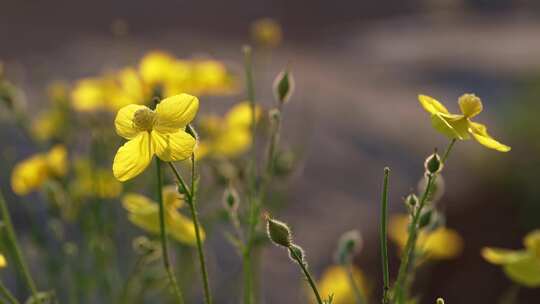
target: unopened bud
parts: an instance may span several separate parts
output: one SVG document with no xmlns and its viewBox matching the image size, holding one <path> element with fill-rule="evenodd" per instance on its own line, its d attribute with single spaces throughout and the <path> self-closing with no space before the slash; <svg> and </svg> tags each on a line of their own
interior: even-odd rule
<svg viewBox="0 0 540 304">
<path fill-rule="evenodd" d="M 274 108 L 270 110 L 269 110 L 268 114 L 271 122 L 273 123 L 277 123 L 280 119 L 281 117 L 281 113 L 279 109 L 275 108 Z"/>
<path fill-rule="evenodd" d="M 433 212 L 432 208 L 431 210 L 427 210 L 420 215 L 420 218 L 418 224 L 419 228 L 423 228 L 427 226 L 431 223 Z"/>
<path fill-rule="evenodd" d="M 437 298 L 436 300 L 436 304 L 445 304 L 445 302 L 443 298 Z"/>
<path fill-rule="evenodd" d="M 225 189 L 223 196 L 223 203 L 224 207 L 227 211 L 231 213 L 235 213 L 237 210 L 239 206 L 239 197 L 238 193 L 234 187 L 230 185 Z"/>
<path fill-rule="evenodd" d="M 350 263 L 355 253 L 360 252 L 363 242 L 360 232 L 357 230 L 350 230 L 352 231 L 345 232 L 340 238 L 338 243 L 338 247 L 336 253 L 336 259 L 339 264 L 345 264 Z"/>
<path fill-rule="evenodd" d="M 287 224 L 277 220 L 273 219 L 268 215 L 266 215 L 267 225 L 267 234 L 271 241 L 280 246 L 289 248 L 292 243 L 292 237 L 290 229 Z"/>
<path fill-rule="evenodd" d="M 435 151 L 434 153 L 427 157 L 424 164 L 426 171 L 432 174 L 438 173 L 442 170 L 443 166 L 441 159 L 437 152 Z"/>
<path fill-rule="evenodd" d="M 418 198 L 414 193 L 410 193 L 405 199 L 405 204 L 411 213 L 412 212 L 416 209 L 417 205 L 418 207 L 418 202 L 419 202 Z"/>
<path fill-rule="evenodd" d="M 274 81 L 273 86 L 274 95 L 277 101 L 278 101 L 282 104 L 287 103 L 292 95 L 295 89 L 295 83 L 293 75 L 286 69 L 277 75 Z"/>
<path fill-rule="evenodd" d="M 301 263 L 305 266 L 307 266 L 307 262 L 305 257 L 305 253 L 303 249 L 299 245 L 293 244 L 292 243 L 289 247 L 289 257 L 294 261 Z"/>
</svg>

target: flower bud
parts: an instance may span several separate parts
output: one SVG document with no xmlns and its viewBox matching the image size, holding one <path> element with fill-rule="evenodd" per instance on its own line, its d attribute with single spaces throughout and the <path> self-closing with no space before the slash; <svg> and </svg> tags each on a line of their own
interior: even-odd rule
<svg viewBox="0 0 540 304">
<path fill-rule="evenodd" d="M 360 232 L 357 230 L 353 230 L 346 232 L 340 237 L 336 254 L 336 259 L 338 263 L 343 265 L 350 263 L 355 253 L 359 252 L 361 249 L 363 241 Z"/>
<path fill-rule="evenodd" d="M 436 150 L 434 153 L 426 158 L 424 165 L 426 172 L 433 174 L 437 173 L 441 171 L 443 167 L 440 157 L 437 153 Z"/>
<path fill-rule="evenodd" d="M 443 298 L 437 298 L 436 300 L 436 304 L 445 304 L 445 302 Z"/>
<path fill-rule="evenodd" d="M 424 228 L 430 224 L 432 219 L 433 211 L 434 210 L 430 209 L 423 212 L 422 213 L 419 220 L 418 225 L 420 229 Z"/>
<path fill-rule="evenodd" d="M 414 211 L 418 205 L 419 201 L 417 196 L 413 193 L 410 193 L 405 199 L 405 204 L 409 210 L 410 212 L 414 212 Z"/>
<path fill-rule="evenodd" d="M 266 215 L 267 225 L 267 232 L 269 239 L 277 245 L 289 248 L 292 243 L 292 237 L 290 229 L 287 224 L 277 220 L 273 219 L 268 215 Z"/>
<path fill-rule="evenodd" d="M 281 118 L 281 113 L 279 109 L 275 108 L 269 110 L 268 114 L 271 122 L 274 124 L 276 124 Z"/>
<path fill-rule="evenodd" d="M 223 205 L 226 210 L 230 213 L 234 213 L 237 212 L 239 205 L 239 197 L 238 193 L 235 188 L 231 185 L 229 185 L 225 190 L 223 196 Z"/>
<path fill-rule="evenodd" d="M 274 96 L 278 102 L 282 104 L 287 103 L 294 92 L 295 88 L 295 83 L 293 75 L 286 69 L 277 75 L 273 83 L 273 88 Z"/>
</svg>

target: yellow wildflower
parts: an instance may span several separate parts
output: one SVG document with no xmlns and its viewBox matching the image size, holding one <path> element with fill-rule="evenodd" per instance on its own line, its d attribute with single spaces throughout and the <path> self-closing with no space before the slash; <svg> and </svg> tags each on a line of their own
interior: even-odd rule
<svg viewBox="0 0 540 304">
<path fill-rule="evenodd" d="M 254 41 L 263 46 L 271 47 L 275 47 L 281 44 L 282 40 L 282 31 L 281 27 L 277 21 L 273 19 L 269 18 L 262 18 L 252 23 L 251 30 L 251 34 Z"/>
<path fill-rule="evenodd" d="M 11 185 L 14 192 L 19 195 L 25 195 L 42 186 L 45 181 L 50 178 L 64 176 L 67 172 L 67 152 L 64 146 L 60 145 L 56 145 L 47 154 L 37 154 L 15 165 L 11 177 Z"/>
<path fill-rule="evenodd" d="M 511 148 L 493 139 L 488 133 L 485 125 L 471 121 L 471 119 L 480 113 L 483 109 L 481 100 L 473 94 L 465 94 L 460 97 L 458 101 L 462 114 L 451 114 L 446 107 L 433 98 L 425 95 L 419 95 L 419 101 L 426 111 L 430 113 L 433 126 L 438 131 L 451 138 L 462 140 L 469 140 L 471 136 L 481 144 L 487 147 L 498 151 L 505 152 L 510 151 Z"/>
<path fill-rule="evenodd" d="M 155 111 L 145 106 L 132 104 L 120 109 L 115 120 L 116 131 L 118 135 L 128 140 L 118 151 L 113 161 L 113 174 L 119 181 L 126 181 L 140 174 L 149 164 L 154 154 L 164 161 L 178 161 L 188 159 L 193 152 L 196 142 L 192 136 L 185 132 L 185 128 L 194 118 L 198 110 L 199 104 L 198 98 L 187 94 L 180 94 L 162 100 L 156 107 Z"/>
<path fill-rule="evenodd" d="M 454 230 L 444 227 L 439 227 L 431 231 L 422 230 L 418 235 L 416 248 L 425 257 L 429 259 L 435 259 L 442 260 L 455 258 L 461 254 L 463 247 L 463 241 L 460 235 Z M 410 220 L 410 215 L 395 215 L 391 217 L 388 230 L 390 238 L 397 243 L 401 250 L 404 248 L 408 238 L 408 231 Z"/>
<path fill-rule="evenodd" d="M 90 197 L 94 196 L 100 198 L 114 198 L 119 196 L 122 191 L 122 184 L 116 180 L 110 171 L 102 168 L 94 168 L 94 165 L 88 159 L 79 159 L 75 161 L 75 178 L 71 186 L 76 195 L 80 197 Z"/>
<path fill-rule="evenodd" d="M 0 268 L 5 268 L 7 266 L 7 262 L 5 257 L 4 255 L 0 253 Z"/>
<path fill-rule="evenodd" d="M 174 186 L 169 186 L 163 188 L 163 196 L 165 212 L 165 221 L 167 232 L 171 237 L 180 242 L 192 246 L 196 246 L 196 237 L 193 222 L 183 215 L 178 211 L 185 203 L 182 197 L 176 190 Z M 129 212 L 129 220 L 135 225 L 142 229 L 155 234 L 160 233 L 159 210 L 159 204 L 139 194 L 130 193 L 125 195 L 122 200 L 123 207 Z M 203 241 L 205 236 L 204 231 L 200 231 Z"/>
<path fill-rule="evenodd" d="M 323 298 L 326 298 L 333 293 L 334 297 L 333 304 L 353 304 L 357 303 L 354 288 L 350 283 L 346 269 L 342 266 L 333 265 L 326 269 L 318 283 L 319 292 Z M 367 294 L 368 289 L 366 280 L 361 270 L 353 266 L 353 277 L 364 298 Z"/>
<path fill-rule="evenodd" d="M 139 66 L 139 72 L 144 82 L 152 86 L 158 85 L 162 85 L 168 81 L 171 76 L 172 67 L 174 66 L 175 62 L 175 58 L 169 54 L 165 52 L 159 51 L 152 51 L 145 55 L 141 60 Z"/>
<path fill-rule="evenodd" d="M 252 143 L 252 133 L 251 129 L 252 117 L 251 107 L 249 102 L 241 102 L 236 105 L 227 112 L 223 118 L 213 115 L 207 116 L 202 118 L 200 124 L 202 138 L 197 150 L 197 157 L 202 158 L 207 156 L 212 157 L 221 157 L 230 158 L 238 156 L 248 150 Z M 255 113 L 256 120 L 259 120 L 262 112 L 260 107 L 257 107 Z"/>
<path fill-rule="evenodd" d="M 521 250 L 513 250 L 488 247 L 483 248 L 481 253 L 484 259 L 493 264 L 501 266 L 508 277 L 517 283 L 531 288 L 540 287 L 540 228 L 527 234 L 523 240 L 525 248 Z"/>
</svg>

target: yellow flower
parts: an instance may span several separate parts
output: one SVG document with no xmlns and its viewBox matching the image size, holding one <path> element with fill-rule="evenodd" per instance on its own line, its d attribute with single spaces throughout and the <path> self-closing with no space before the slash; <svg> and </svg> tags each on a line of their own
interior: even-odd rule
<svg viewBox="0 0 540 304">
<path fill-rule="evenodd" d="M 101 79 L 97 78 L 84 78 L 86 79 L 79 80 L 72 91 L 71 95 L 73 106 L 76 110 L 84 112 L 107 108 L 105 107 L 107 98 L 105 88 L 105 83 Z"/>
<path fill-rule="evenodd" d="M 439 227 L 432 231 L 423 230 L 419 233 L 417 241 L 417 249 L 425 258 L 442 260 L 455 258 L 461 254 L 463 247 L 463 241 L 460 235 L 454 230 L 444 227 Z M 390 220 L 388 233 L 390 238 L 397 243 L 401 250 L 404 248 L 408 238 L 408 229 L 410 221 L 409 215 L 393 215 Z"/>
<path fill-rule="evenodd" d="M 168 81 L 172 75 L 173 68 L 175 63 L 175 58 L 169 54 L 165 52 L 159 51 L 151 51 L 142 58 L 139 65 L 139 72 L 144 82 L 152 86 L 158 85 L 162 85 Z"/>
<path fill-rule="evenodd" d="M 64 116 L 62 112 L 55 109 L 54 110 L 50 110 L 40 113 L 37 118 L 33 120 L 31 127 L 31 131 L 33 136 L 39 141 L 46 141 L 58 135 L 64 126 Z"/>
<path fill-rule="evenodd" d="M 433 98 L 425 95 L 419 95 L 419 100 L 424 109 L 431 114 L 432 123 L 434 128 L 448 137 L 463 140 L 469 140 L 471 136 L 481 144 L 492 149 L 503 152 L 508 152 L 511 148 L 493 139 L 488 133 L 485 125 L 471 121 L 471 119 L 480 113 L 483 108 L 481 100 L 473 94 L 464 94 L 459 99 L 459 104 L 462 114 L 450 114 L 446 107 Z"/>
<path fill-rule="evenodd" d="M 95 168 L 93 164 L 87 159 L 79 159 L 75 161 L 75 178 L 72 184 L 70 185 L 78 197 L 90 197 L 94 196 L 100 198 L 114 198 L 119 196 L 122 191 L 122 184 L 116 180 L 110 171 L 102 168 Z"/>
<path fill-rule="evenodd" d="M 60 145 L 56 145 L 47 154 L 37 154 L 15 165 L 11 177 L 11 185 L 14 192 L 19 195 L 25 195 L 33 191 L 42 186 L 45 181 L 50 178 L 64 176 L 67 172 L 67 152 L 64 146 Z"/>
<path fill-rule="evenodd" d="M 194 138 L 183 130 L 193 120 L 198 110 L 199 104 L 198 98 L 187 94 L 180 94 L 162 100 L 157 106 L 155 111 L 141 105 L 128 105 L 119 110 L 115 120 L 116 131 L 118 135 L 128 140 L 118 151 L 113 161 L 113 174 L 119 181 L 126 181 L 140 174 L 149 164 L 155 154 L 162 160 L 167 162 L 184 160 L 190 157 L 193 152 L 196 142 Z"/>
<path fill-rule="evenodd" d="M 0 254 L 0 268 L 5 268 L 7 266 L 7 262 L 4 255 L 2 254 Z"/>
<path fill-rule="evenodd" d="M 501 266 L 508 277 L 517 283 L 531 288 L 540 287 L 540 229 L 531 232 L 525 236 L 524 241 L 525 248 L 522 250 L 513 250 L 487 247 L 483 248 L 481 253 L 484 259 L 493 264 Z"/>
<path fill-rule="evenodd" d="M 165 220 L 167 232 L 171 237 L 180 242 L 192 246 L 196 245 L 196 237 L 193 222 L 183 215 L 178 211 L 185 203 L 180 194 L 176 191 L 174 186 L 169 186 L 163 188 L 163 196 L 165 211 Z M 139 194 L 130 193 L 125 195 L 122 200 L 123 207 L 130 213 L 128 217 L 131 222 L 138 227 L 151 233 L 157 234 L 160 232 L 159 211 L 159 204 Z M 201 236 L 204 241 L 205 234 L 204 231 L 201 231 Z"/>
<path fill-rule="evenodd" d="M 210 157 L 221 157 L 230 158 L 235 157 L 243 153 L 249 149 L 252 143 L 251 119 L 252 115 L 251 108 L 249 102 L 242 102 L 232 107 L 223 118 L 213 115 L 207 116 L 202 118 L 200 124 L 202 138 L 197 150 L 197 158 Z M 262 112 L 260 107 L 257 107 L 255 113 L 256 120 L 259 120 Z"/>
<path fill-rule="evenodd" d="M 251 34 L 254 40 L 258 43 L 263 46 L 271 47 L 275 47 L 281 44 L 282 40 L 282 31 L 281 27 L 277 21 L 273 19 L 269 18 L 262 18 L 252 23 L 251 30 Z"/>
<path fill-rule="evenodd" d="M 347 272 L 343 266 L 334 265 L 326 269 L 318 283 L 318 286 L 321 297 L 326 298 L 333 293 L 334 299 L 333 304 L 354 304 L 357 302 L 354 290 L 349 281 Z M 367 283 L 363 274 L 360 269 L 353 267 L 353 277 L 364 298 L 367 294 L 368 289 L 367 287 Z"/>
</svg>

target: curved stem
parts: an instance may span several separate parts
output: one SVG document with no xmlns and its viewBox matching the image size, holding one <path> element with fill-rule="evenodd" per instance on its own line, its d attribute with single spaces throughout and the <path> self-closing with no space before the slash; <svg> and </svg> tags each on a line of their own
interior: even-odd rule
<svg viewBox="0 0 540 304">
<path fill-rule="evenodd" d="M 2 218 L 9 243 L 15 255 L 16 264 L 22 274 L 25 281 L 34 299 L 38 299 L 38 291 L 35 282 L 32 277 L 24 259 L 22 252 L 19 247 L 15 232 L 13 226 L 10 214 L 6 203 L 2 193 L 0 191 L 0 207 L 2 215 Z"/>
<path fill-rule="evenodd" d="M 317 304 L 324 304 L 317 287 L 311 275 L 301 257 L 299 256 L 298 255 L 296 251 L 289 248 L 289 251 L 294 258 L 296 260 L 307 279 L 310 286 L 317 300 Z"/>
<path fill-rule="evenodd" d="M 382 259 L 383 281 L 383 298 L 382 303 L 385 304 L 389 303 L 389 272 L 388 259 L 387 236 L 387 229 L 388 189 L 388 183 L 390 170 L 387 166 L 384 170 L 383 188 L 381 202 L 381 210 L 380 233 L 381 251 Z"/>
<path fill-rule="evenodd" d="M 13 295 L 4 285 L 1 281 L 0 283 L 0 295 L 4 298 L 6 299 L 9 304 L 20 304 L 20 303 Z"/>
<path fill-rule="evenodd" d="M 349 282 L 352 288 L 356 298 L 356 304 L 365 304 L 366 302 L 364 293 L 358 285 L 354 277 L 352 266 L 349 262 L 348 264 L 344 266 Z"/>
<path fill-rule="evenodd" d="M 166 233 L 165 216 L 163 197 L 162 191 L 163 187 L 161 168 L 161 162 L 157 156 L 156 158 L 156 164 L 157 182 L 158 186 L 157 190 L 159 207 L 160 236 L 162 247 L 162 252 L 164 267 L 166 271 L 171 285 L 172 285 L 175 296 L 178 303 L 183 304 L 184 302 L 182 294 L 177 282 L 176 278 L 171 267 L 169 258 L 168 253 L 168 242 Z"/>
<path fill-rule="evenodd" d="M 195 198 L 196 196 L 195 181 L 196 177 L 195 166 L 195 157 L 192 153 L 191 162 L 191 188 L 190 193 L 192 194 L 188 196 L 188 203 L 192 216 L 194 224 L 197 245 L 198 253 L 202 275 L 205 298 L 205 304 L 212 304 L 212 299 L 210 291 L 208 275 L 203 247 L 202 244 L 200 232 L 200 224 L 197 211 L 196 210 L 196 202 Z"/>
</svg>

